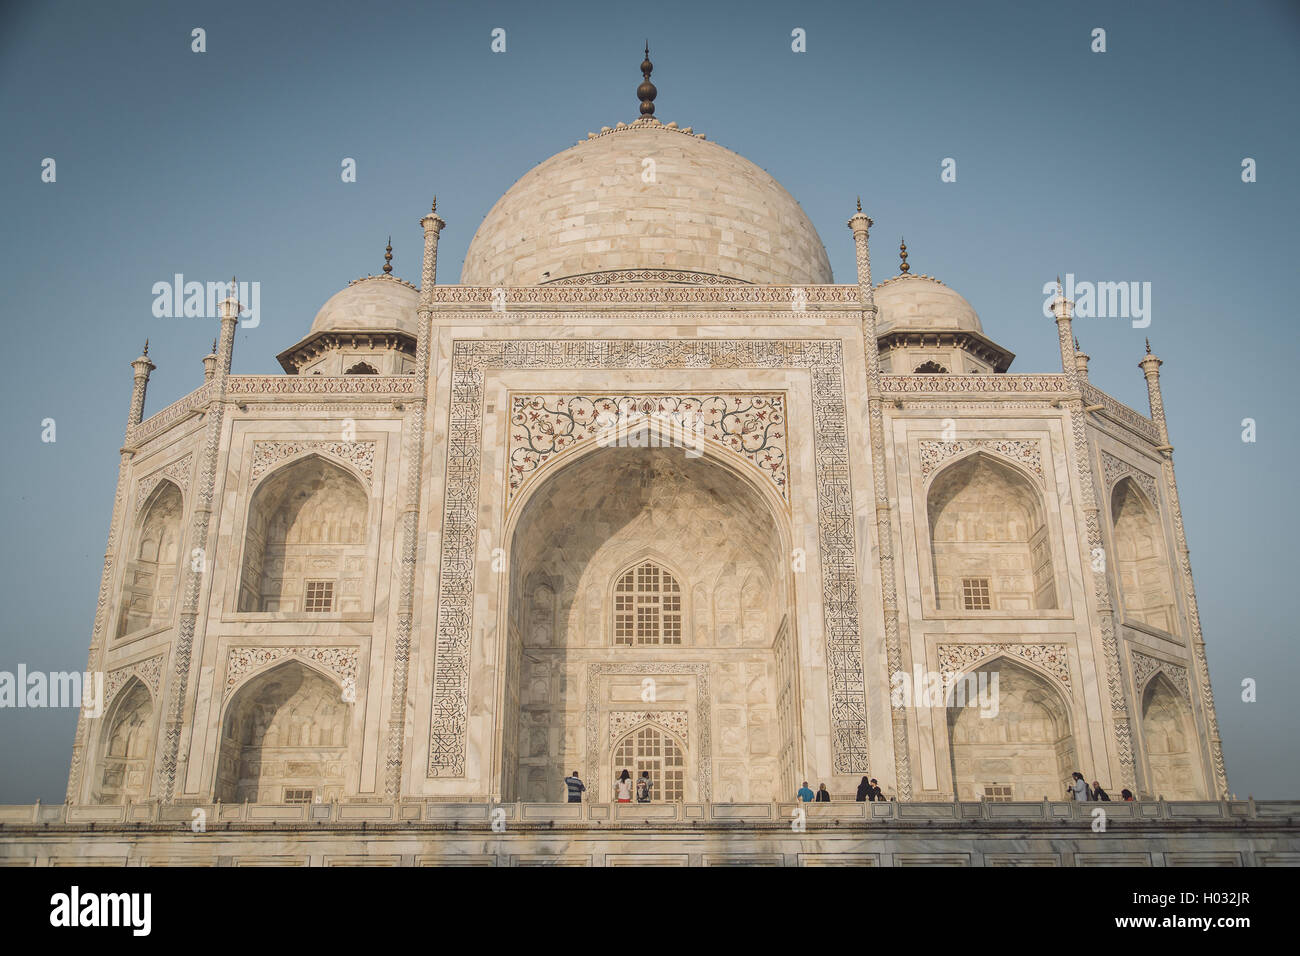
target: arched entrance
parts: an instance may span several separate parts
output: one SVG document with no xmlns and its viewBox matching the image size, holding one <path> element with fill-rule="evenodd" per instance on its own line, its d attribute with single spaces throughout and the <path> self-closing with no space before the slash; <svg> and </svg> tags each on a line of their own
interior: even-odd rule
<svg viewBox="0 0 1300 956">
<path fill-rule="evenodd" d="M 223 802 L 308 803 L 343 795 L 349 759 L 349 726 L 351 710 L 339 685 L 298 660 L 290 659 L 252 678 L 236 691 L 229 703 L 223 723 L 214 796 Z"/>
<path fill-rule="evenodd" d="M 984 680 L 998 706 L 983 711 L 968 695 L 968 706 L 950 707 L 948 717 L 952 776 L 958 800 L 1034 801 L 1045 798 L 1062 799 L 1066 779 L 1077 766 L 1066 701 L 1047 679 L 1030 669 L 1000 656 L 982 665 L 973 673 L 977 680 Z"/>
<path fill-rule="evenodd" d="M 931 482 L 927 499 L 936 605 L 939 610 L 983 611 L 1049 609 L 1058 605 L 1051 543 L 1040 492 L 1026 476 L 1008 464 L 980 451 L 945 467 Z"/>
<path fill-rule="evenodd" d="M 1169 800 L 1187 800 L 1204 799 L 1203 774 L 1199 751 L 1199 743 L 1187 702 L 1162 671 L 1156 673 L 1149 681 L 1142 696 L 1142 729 L 1149 771 L 1149 785 L 1153 794 Z"/>
<path fill-rule="evenodd" d="M 1162 528 L 1156 511 L 1146 496 L 1130 477 L 1120 479 L 1112 491 L 1111 501 L 1116 557 L 1116 566 L 1124 612 L 1129 617 L 1168 632 L 1175 632 L 1176 615 Z"/>
<path fill-rule="evenodd" d="M 99 746 L 100 757 L 93 800 L 102 804 L 119 804 L 129 800 L 140 800 L 148 796 L 153 724 L 153 702 L 148 690 L 139 679 L 132 677 L 118 692 L 112 703 Z"/>
<path fill-rule="evenodd" d="M 652 802 L 680 802 L 684 800 L 687 766 L 685 749 L 672 735 L 653 724 L 645 724 L 626 735 L 614 746 L 609 779 L 615 779 L 627 768 L 634 780 L 640 778 L 643 772 L 649 772 Z"/>
<path fill-rule="evenodd" d="M 796 646 L 790 623 L 791 567 L 781 530 L 785 517 L 738 468 L 682 448 L 609 446 L 590 450 L 557 467 L 521 500 L 510 539 L 503 708 L 499 734 L 501 786 L 506 799 L 561 800 L 564 775 L 581 767 L 594 799 L 609 800 L 614 753 L 656 764 L 682 799 L 771 800 L 790 789 L 797 757 Z M 651 755 L 655 743 L 626 732 L 641 721 L 682 730 L 659 742 L 659 757 Z"/>
</svg>

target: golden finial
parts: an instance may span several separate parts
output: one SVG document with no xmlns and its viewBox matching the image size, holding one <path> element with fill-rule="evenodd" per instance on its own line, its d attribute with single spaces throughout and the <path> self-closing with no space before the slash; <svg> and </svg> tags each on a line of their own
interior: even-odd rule
<svg viewBox="0 0 1300 956">
<path fill-rule="evenodd" d="M 645 58 L 641 66 L 641 71 L 644 79 L 637 89 L 637 94 L 640 101 L 640 113 L 643 118 L 652 118 L 655 111 L 654 102 L 657 96 L 657 90 L 650 78 L 653 66 L 649 58 L 648 45 L 648 39 L 645 48 Z"/>
<path fill-rule="evenodd" d="M 218 339 L 214 338 L 212 346 L 212 352 L 214 355 L 217 351 L 218 343 Z"/>
<path fill-rule="evenodd" d="M 1149 338 L 1145 338 L 1145 345 L 1146 353 L 1149 354 L 1151 353 L 1151 349 L 1150 345 Z"/>
<path fill-rule="evenodd" d="M 1073 340 L 1074 348 L 1076 352 L 1080 351 L 1080 344 L 1076 336 Z"/>
<path fill-rule="evenodd" d="M 857 211 L 859 214 L 862 210 L 860 196 L 858 196 L 856 201 Z"/>
<path fill-rule="evenodd" d="M 149 341 L 147 337 L 144 344 L 142 355 L 148 357 Z"/>
<path fill-rule="evenodd" d="M 905 240 L 900 237 L 900 272 L 905 275 L 908 274 L 910 268 L 907 262 L 908 255 Z"/>
<path fill-rule="evenodd" d="M 383 273 L 387 275 L 391 274 L 392 270 L 391 262 L 393 257 L 392 256 L 391 236 L 389 236 L 385 254 L 385 263 L 383 267 Z"/>
<path fill-rule="evenodd" d="M 431 211 L 432 213 L 436 213 L 436 195 L 435 195 L 432 202 Z"/>
</svg>

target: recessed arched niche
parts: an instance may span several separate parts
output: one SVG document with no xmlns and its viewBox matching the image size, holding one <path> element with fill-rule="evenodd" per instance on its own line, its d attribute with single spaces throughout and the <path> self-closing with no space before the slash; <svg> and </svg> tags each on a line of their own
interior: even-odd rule
<svg viewBox="0 0 1300 956">
<path fill-rule="evenodd" d="M 978 451 L 947 466 L 932 479 L 927 496 L 932 566 L 937 610 L 975 612 L 1056 609 L 1058 604 L 1052 545 L 1041 494 L 1035 483 L 1015 467 L 991 455 Z"/>
<path fill-rule="evenodd" d="M 666 710 L 674 713 L 672 772 L 654 791 L 662 798 L 705 799 L 705 794 L 769 801 L 790 788 L 795 747 L 794 708 L 780 720 L 777 705 L 792 700 L 797 643 L 789 631 L 791 581 L 781 530 L 784 504 L 721 461 L 677 447 L 595 447 L 552 471 L 523 498 L 512 533 L 509 557 L 505 699 L 501 729 L 503 789 L 508 798 L 536 801 L 562 800 L 564 776 L 580 768 L 596 799 L 608 799 L 616 752 L 634 762 L 659 760 L 657 772 L 668 774 L 663 741 L 656 757 L 651 734 L 611 737 L 610 726 L 632 727 Z"/>
</svg>

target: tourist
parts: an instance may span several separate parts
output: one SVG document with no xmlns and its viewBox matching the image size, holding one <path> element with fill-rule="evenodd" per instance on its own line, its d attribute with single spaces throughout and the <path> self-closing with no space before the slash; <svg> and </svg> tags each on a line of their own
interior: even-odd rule
<svg viewBox="0 0 1300 956">
<path fill-rule="evenodd" d="M 651 782 L 648 771 L 642 771 L 641 775 L 636 782 L 636 801 L 639 803 L 649 803 L 651 800 Z"/>
<path fill-rule="evenodd" d="M 812 802 L 814 799 L 814 793 L 809 787 L 808 781 L 804 781 L 801 788 L 797 792 L 798 799 L 803 802 Z"/>
<path fill-rule="evenodd" d="M 862 802 L 874 800 L 874 791 L 867 776 L 863 776 L 860 783 L 857 788 L 856 797 L 856 802 Z"/>
<path fill-rule="evenodd" d="M 1121 797 L 1124 802 L 1134 802 L 1134 796 L 1131 791 L 1125 788 L 1121 790 Z"/>
<path fill-rule="evenodd" d="M 622 803 L 628 803 L 632 802 L 633 789 L 633 783 L 628 769 L 623 769 L 620 776 L 615 784 L 616 798 L 617 802 Z"/>
<path fill-rule="evenodd" d="M 815 798 L 817 802 L 830 802 L 831 798 L 829 792 L 828 792 L 824 783 L 819 785 L 819 789 Z"/>
<path fill-rule="evenodd" d="M 1088 786 L 1081 772 L 1076 771 L 1072 773 L 1072 782 L 1068 784 L 1068 791 L 1072 794 L 1075 801 L 1083 802 L 1089 800 L 1088 790 Z"/>
<path fill-rule="evenodd" d="M 571 775 L 564 780 L 567 790 L 568 802 L 582 802 L 582 793 L 586 790 L 585 786 L 578 776 L 578 771 L 574 770 Z"/>
<path fill-rule="evenodd" d="M 1101 787 L 1098 781 L 1093 781 L 1092 786 L 1092 794 L 1091 799 L 1104 802 L 1111 802 L 1111 798 Z"/>
<path fill-rule="evenodd" d="M 873 801 L 881 802 L 885 801 L 882 790 L 878 784 L 877 780 L 873 778 L 870 781 L 871 789 L 872 793 L 869 799 Z"/>
</svg>

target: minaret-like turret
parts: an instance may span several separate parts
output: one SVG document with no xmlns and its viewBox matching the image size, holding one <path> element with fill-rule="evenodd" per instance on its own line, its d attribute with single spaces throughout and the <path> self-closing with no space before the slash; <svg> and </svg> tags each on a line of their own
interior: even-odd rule
<svg viewBox="0 0 1300 956">
<path fill-rule="evenodd" d="M 132 394 L 128 417 L 127 434 L 142 421 L 148 381 L 151 373 L 157 368 L 148 357 L 148 340 L 146 339 L 141 355 L 131 363 L 134 371 Z"/>
<path fill-rule="evenodd" d="M 220 303 L 221 323 L 220 334 L 216 353 L 217 359 L 214 376 L 222 379 L 230 373 L 232 363 L 234 338 L 241 306 L 238 300 L 238 281 L 232 276 L 230 294 Z"/>
<path fill-rule="evenodd" d="M 1159 379 L 1159 368 L 1163 363 L 1157 356 L 1151 353 L 1149 338 L 1146 342 L 1146 353 L 1139 363 L 1139 367 L 1143 370 L 1147 385 L 1150 411 L 1150 416 L 1157 429 L 1162 446 L 1159 450 L 1172 452 L 1173 448 L 1170 444 Z"/>
<path fill-rule="evenodd" d="M 1077 387 L 1078 378 L 1074 344 L 1072 333 L 1072 318 L 1073 302 L 1064 296 L 1059 276 L 1057 280 L 1057 293 L 1051 304 L 1051 309 L 1058 327 L 1058 334 L 1063 374 L 1072 388 Z"/>
<path fill-rule="evenodd" d="M 1090 356 L 1082 351 L 1076 338 L 1074 341 L 1074 355 L 1076 374 L 1078 379 L 1081 384 L 1086 384 L 1088 381 L 1088 364 L 1090 360 Z"/>
<path fill-rule="evenodd" d="M 422 308 L 425 303 L 431 303 L 432 289 L 436 282 L 437 252 L 440 233 L 447 223 L 436 212 L 436 195 L 432 203 L 430 212 L 420 220 L 425 235 L 424 258 L 421 282 L 421 292 Z"/>
<path fill-rule="evenodd" d="M 217 359 L 218 340 L 214 338 L 211 352 L 202 359 L 204 367 L 204 380 L 205 384 L 214 378 Z"/>
</svg>

